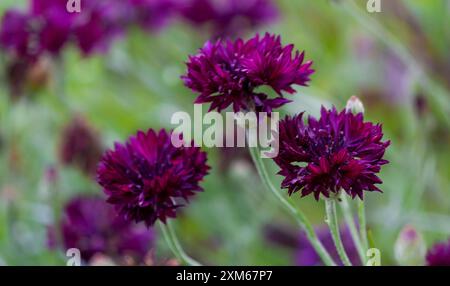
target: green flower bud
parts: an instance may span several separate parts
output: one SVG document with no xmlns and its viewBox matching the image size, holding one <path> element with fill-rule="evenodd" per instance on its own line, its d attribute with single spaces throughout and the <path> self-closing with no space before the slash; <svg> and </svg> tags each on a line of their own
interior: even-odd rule
<svg viewBox="0 0 450 286">
<path fill-rule="evenodd" d="M 394 251 L 395 257 L 398 263 L 403 266 L 416 266 L 423 265 L 425 257 L 426 251 L 426 244 L 422 235 L 414 227 L 410 225 L 406 225 L 402 230 L 399 235 L 396 241 Z"/>
<path fill-rule="evenodd" d="M 360 99 L 356 96 L 352 96 L 347 102 L 346 107 L 346 111 L 351 112 L 356 114 L 360 113 L 364 113 L 364 108 L 363 104 Z"/>
</svg>

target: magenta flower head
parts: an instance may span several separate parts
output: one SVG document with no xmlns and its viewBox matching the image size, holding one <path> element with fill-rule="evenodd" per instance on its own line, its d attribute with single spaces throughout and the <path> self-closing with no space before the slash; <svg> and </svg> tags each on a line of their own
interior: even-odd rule
<svg viewBox="0 0 450 286">
<path fill-rule="evenodd" d="M 125 220 L 116 214 L 113 207 L 106 203 L 103 199 L 93 196 L 83 196 L 73 198 L 66 204 L 61 222 L 62 238 L 65 248 L 79 248 L 82 259 L 87 262 L 96 254 L 102 254 L 114 259 L 119 260 L 125 256 L 130 257 L 138 263 L 142 262 L 149 251 L 154 240 L 154 235 L 152 230 L 148 229 L 143 225 L 137 225 L 131 222 Z M 54 228 L 50 233 L 50 239 L 54 239 Z"/>
<path fill-rule="evenodd" d="M 279 154 L 274 160 L 281 169 L 279 174 L 285 177 L 282 183 L 282 188 L 288 189 L 290 195 L 300 190 L 302 197 L 313 193 L 316 200 L 319 200 L 320 194 L 329 197 L 331 192 L 337 194 L 342 189 L 353 198 L 357 196 L 363 199 L 363 191 L 382 191 L 374 185 L 383 182 L 377 177 L 382 165 L 389 162 L 383 159 L 386 148 L 390 145 L 390 141 L 382 142 L 383 133 L 381 125 L 375 125 L 370 122 L 364 122 L 362 113 L 356 114 L 344 111 L 338 113 L 334 107 L 330 111 L 322 107 L 320 120 L 310 116 L 305 124 L 303 120 L 303 113 L 293 117 L 288 116 L 280 122 L 279 131 L 279 139 L 280 143 Z"/>
<path fill-rule="evenodd" d="M 299 85 L 306 86 L 309 80 L 309 76 L 315 71 L 311 69 L 312 61 L 304 62 L 304 53 L 297 52 L 293 53 L 294 45 L 282 46 L 280 36 L 267 34 L 262 38 L 258 35 L 247 41 L 240 39 L 233 41 L 227 41 L 207 42 L 196 56 L 190 56 L 187 66 L 187 74 L 182 77 L 186 86 L 199 94 L 195 103 L 211 103 L 210 111 L 216 109 L 220 111 L 231 105 L 236 113 L 241 110 L 248 111 L 254 110 L 260 112 L 269 112 L 291 101 L 283 97 L 283 92 L 294 93 L 293 85 Z M 275 98 L 270 98 L 267 94 L 257 91 L 257 87 L 268 86 L 278 94 Z"/>
<path fill-rule="evenodd" d="M 448 241 L 435 244 L 427 253 L 426 256 L 426 262 L 428 266 L 450 266 L 450 240 Z"/>
<path fill-rule="evenodd" d="M 239 36 L 250 30 L 252 30 L 265 24 L 270 23 L 277 19 L 279 12 L 272 0 L 248 0 L 244 1 L 238 0 L 185 0 L 180 3 L 179 8 L 181 16 L 193 24 L 199 26 L 210 25 L 213 30 L 214 37 Z"/>
<path fill-rule="evenodd" d="M 97 180 L 108 197 L 108 202 L 115 205 L 117 211 L 127 220 L 144 221 L 148 227 L 153 225 L 157 219 L 165 222 L 167 218 L 176 218 L 176 209 L 181 206 L 182 201 L 186 201 L 196 193 L 203 190 L 198 184 L 208 172 L 209 168 L 206 163 L 208 154 L 195 147 L 174 147 L 171 142 L 171 133 L 162 130 L 157 133 L 151 129 L 146 133 L 139 131 L 136 136 L 132 136 L 125 145 L 116 143 L 114 150 L 110 150 L 105 153 L 99 165 L 97 172 Z"/>
<path fill-rule="evenodd" d="M 29 14 L 20 11 L 14 10 L 7 10 L 3 16 L 1 21 L 0 34 L 0 46 L 5 50 L 18 57 L 28 57 L 30 54 L 30 45 L 31 31 L 32 29 L 30 21 L 31 17 Z"/>
<path fill-rule="evenodd" d="M 66 8 L 67 2 L 66 0 L 31 0 L 31 12 L 39 26 L 38 31 L 39 46 L 40 50 L 48 52 L 55 55 L 59 54 L 61 50 L 68 41 L 73 28 L 75 18 L 77 17 L 76 13 L 69 13 Z"/>
</svg>

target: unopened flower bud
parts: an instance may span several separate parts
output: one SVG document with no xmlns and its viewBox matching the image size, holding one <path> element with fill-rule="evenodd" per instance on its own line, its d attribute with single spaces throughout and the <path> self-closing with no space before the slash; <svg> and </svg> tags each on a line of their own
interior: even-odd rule
<svg viewBox="0 0 450 286">
<path fill-rule="evenodd" d="M 396 241 L 394 251 L 395 257 L 397 261 L 400 265 L 407 266 L 418 266 L 424 264 L 424 259 L 426 252 L 426 245 L 423 237 L 412 225 L 408 225 L 403 228 L 398 237 Z"/>
<path fill-rule="evenodd" d="M 362 101 L 356 96 L 352 96 L 347 102 L 346 107 L 346 111 L 351 112 L 356 114 L 360 113 L 364 113 L 364 107 Z"/>
</svg>

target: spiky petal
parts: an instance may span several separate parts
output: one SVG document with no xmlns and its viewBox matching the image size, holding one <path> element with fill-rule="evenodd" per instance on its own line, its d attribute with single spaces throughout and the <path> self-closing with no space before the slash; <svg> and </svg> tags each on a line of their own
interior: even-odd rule
<svg viewBox="0 0 450 286">
<path fill-rule="evenodd" d="M 321 194 L 328 198 L 331 193 L 337 193 L 342 189 L 353 198 L 357 196 L 363 199 L 363 191 L 382 191 L 374 185 L 383 183 L 377 175 L 383 165 L 389 162 L 383 158 L 386 149 L 391 142 L 382 142 L 383 133 L 381 125 L 376 125 L 370 122 L 364 122 L 362 112 L 356 115 L 345 111 L 339 112 L 333 107 L 330 111 L 322 107 L 320 120 L 310 116 L 305 124 L 303 120 L 303 113 L 292 117 L 288 116 L 280 122 L 279 135 L 280 147 L 279 154 L 274 160 L 281 169 L 279 174 L 285 177 L 282 183 L 282 188 L 288 189 L 290 195 L 299 191 L 302 197 L 312 193 L 317 201 Z"/>
<path fill-rule="evenodd" d="M 258 35 L 247 41 L 240 39 L 233 41 L 227 41 L 207 42 L 197 55 L 190 57 L 187 66 L 187 74 L 182 77 L 186 86 L 199 94 L 195 103 L 211 103 L 210 110 L 216 110 L 220 111 L 230 106 L 237 112 L 242 110 L 247 111 L 251 110 L 269 112 L 289 102 L 289 100 L 283 97 L 283 92 L 294 93 L 294 85 L 307 85 L 310 75 L 315 71 L 311 69 L 312 62 L 304 62 L 304 53 L 294 52 L 294 45 L 282 46 L 280 36 L 266 34 L 263 38 Z M 278 95 L 274 98 L 269 98 L 268 94 L 256 90 L 264 85 L 270 88 Z"/>
<path fill-rule="evenodd" d="M 157 219 L 165 222 L 167 218 L 176 218 L 176 209 L 182 206 L 181 201 L 187 202 L 195 193 L 203 190 L 198 184 L 208 172 L 207 159 L 207 154 L 196 147 L 174 147 L 171 143 L 171 133 L 162 130 L 157 133 L 151 129 L 146 133 L 139 131 L 136 136 L 132 136 L 125 144 L 116 143 L 114 149 L 106 152 L 98 167 L 97 174 L 97 180 L 108 197 L 108 202 L 115 205 L 117 211 L 126 219 L 138 222 L 145 221 L 147 226 L 153 225 Z"/>
</svg>

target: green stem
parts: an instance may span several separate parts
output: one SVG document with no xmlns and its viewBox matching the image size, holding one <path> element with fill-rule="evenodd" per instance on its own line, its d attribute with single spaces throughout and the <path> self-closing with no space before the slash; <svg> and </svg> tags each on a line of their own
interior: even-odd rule
<svg viewBox="0 0 450 286">
<path fill-rule="evenodd" d="M 54 75 L 55 79 L 54 86 L 54 92 L 58 101 L 60 102 L 58 102 L 61 106 L 59 107 L 65 110 L 71 110 L 70 104 L 67 102 L 68 100 L 66 93 L 66 84 L 67 86 L 66 77 L 66 72 L 64 58 L 62 54 L 54 59 Z"/>
<path fill-rule="evenodd" d="M 363 200 L 359 199 L 361 200 L 358 200 L 358 217 L 360 232 L 360 237 L 361 237 L 364 248 L 365 249 L 367 250 L 369 246 L 368 245 L 367 231 L 366 224 L 365 208 L 365 204 Z"/>
<path fill-rule="evenodd" d="M 290 202 L 284 198 L 278 190 L 274 186 L 271 181 L 269 177 L 265 166 L 259 154 L 259 148 L 255 147 L 249 147 L 251 156 L 256 166 L 259 175 L 266 186 L 275 196 L 280 202 L 283 206 L 286 209 L 292 214 L 300 226 L 305 232 L 310 242 L 326 266 L 335 266 L 335 263 L 323 245 L 317 237 L 311 224 L 303 213 L 303 212 L 298 209 Z"/>
<path fill-rule="evenodd" d="M 190 266 L 201 266 L 201 264 L 186 254 L 181 245 L 178 239 L 172 226 L 170 221 L 167 221 L 166 224 L 162 223 L 161 221 L 160 226 L 160 227 L 167 244 L 176 257 L 182 262 Z"/>
<path fill-rule="evenodd" d="M 348 257 L 344 248 L 340 234 L 336 210 L 336 204 L 335 199 L 325 199 L 326 206 L 326 210 L 327 218 L 326 220 L 330 230 L 336 249 L 341 259 L 345 266 L 350 266 L 352 265 Z"/>
<path fill-rule="evenodd" d="M 342 203 L 341 201 L 340 205 L 343 212 L 345 221 L 348 226 L 355 245 L 362 263 L 362 265 L 365 265 L 366 259 L 365 250 L 366 248 L 364 247 L 359 234 L 357 230 L 353 216 L 351 212 L 347 197 L 345 196 L 341 196 Z"/>
</svg>

